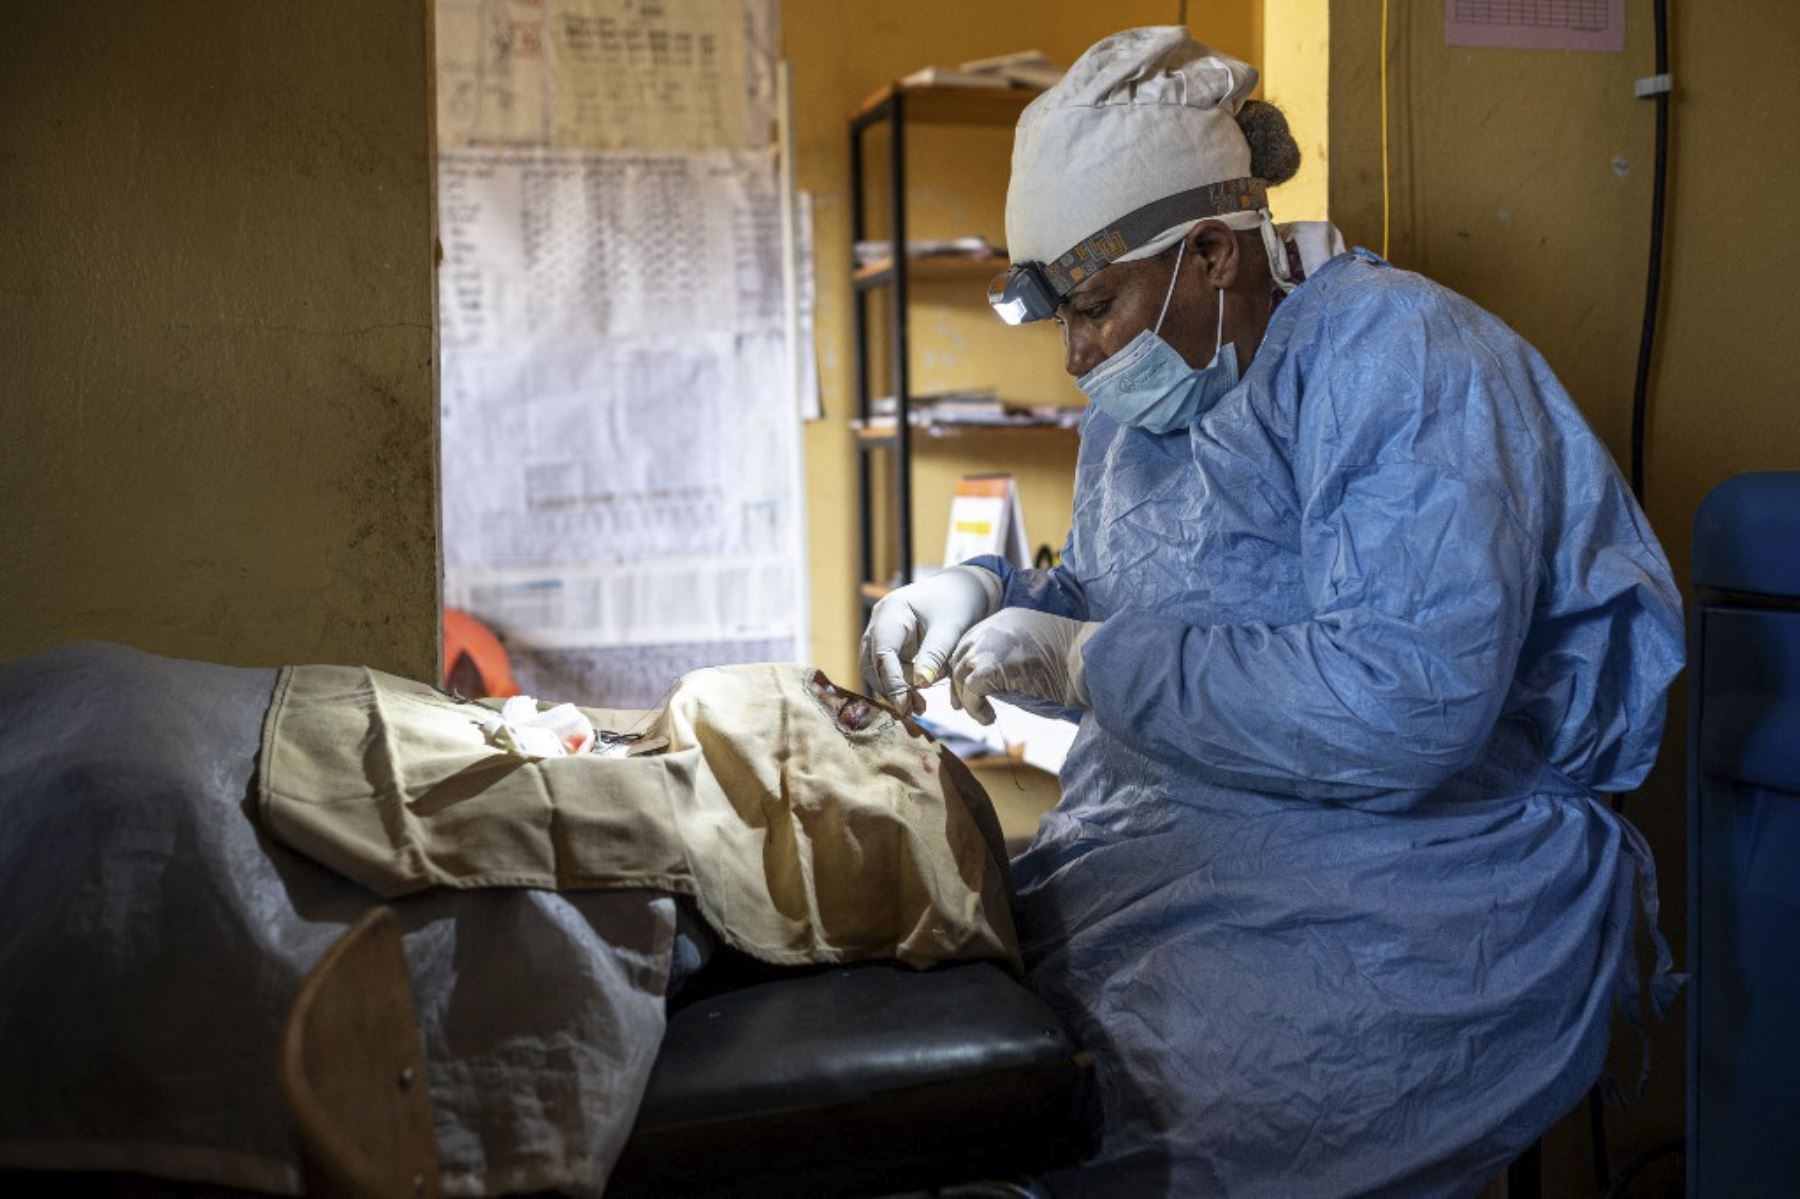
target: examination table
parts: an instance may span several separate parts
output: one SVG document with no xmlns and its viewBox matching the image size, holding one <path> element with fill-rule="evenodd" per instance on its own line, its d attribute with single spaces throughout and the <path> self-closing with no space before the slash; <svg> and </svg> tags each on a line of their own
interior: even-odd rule
<svg viewBox="0 0 1800 1199">
<path fill-rule="evenodd" d="M 426 1049 L 440 1152 L 490 1172 L 444 1178 L 449 1193 L 485 1176 L 491 1189 L 542 1190 L 501 1160 L 529 1160 L 546 1136 L 567 1138 L 575 1155 L 614 1166 L 607 1194 L 885 1194 L 1030 1173 L 1075 1161 L 1086 1147 L 1086 1068 L 1059 1019 L 1001 967 L 978 961 L 921 972 L 891 963 L 781 970 L 720 950 L 664 1002 L 671 900 L 637 893 L 471 892 L 421 895 L 398 903 Z M 85 645 L 0 664 L 0 898 L 12 913 L 0 939 L 0 1180 L 61 1194 L 72 1170 L 220 1180 L 216 1160 L 235 1161 L 234 1185 L 290 1191 L 298 1176 L 276 1084 L 276 1033 L 306 971 L 375 898 L 259 834 L 245 804 L 273 673 L 163 660 L 113 646 Z M 635 1061 L 649 1072 L 641 1104 L 607 1089 Z M 90 1174 L 84 1193 L 159 1193 Z M 563 1104 L 558 1124 L 542 1115 L 550 1099 Z M 649 946 L 660 946 L 664 966 L 646 967 Z"/>
<path fill-rule="evenodd" d="M 984 1178 L 1007 1178 L 1074 1161 L 1082 1149 L 1078 1106 L 1083 1089 L 1082 1063 L 1060 1022 L 1038 999 L 994 965 L 983 961 L 918 972 L 902 966 L 870 964 L 805 973 L 725 966 L 717 983 L 700 974 L 672 1017 L 634 1130 L 607 1195 L 732 1194 L 757 1195 L 883 1194 Z"/>
</svg>

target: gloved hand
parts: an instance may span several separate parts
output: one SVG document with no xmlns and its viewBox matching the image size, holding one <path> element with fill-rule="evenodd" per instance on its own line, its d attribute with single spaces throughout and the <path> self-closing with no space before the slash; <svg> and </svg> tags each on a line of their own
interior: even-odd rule
<svg viewBox="0 0 1800 1199">
<path fill-rule="evenodd" d="M 1007 608 L 970 629 L 952 654 L 952 702 L 983 724 L 991 724 L 996 718 L 988 697 L 998 694 L 1019 694 L 1035 697 L 1060 708 L 1087 708 L 1090 702 L 1083 676 L 1082 648 L 1101 626 L 1099 622 L 1084 622 L 1025 608 Z"/>
<path fill-rule="evenodd" d="M 927 686 L 944 675 L 951 654 L 962 634 L 999 608 L 1002 592 L 1000 580 L 992 571 L 960 564 L 888 594 L 875 605 L 861 645 L 862 672 L 870 688 L 902 712 L 923 713 L 925 704 L 913 688 Z"/>
</svg>

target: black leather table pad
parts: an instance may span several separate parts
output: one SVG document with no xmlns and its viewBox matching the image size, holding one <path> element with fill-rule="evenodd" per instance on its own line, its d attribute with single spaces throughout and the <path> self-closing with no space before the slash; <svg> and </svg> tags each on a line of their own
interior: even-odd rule
<svg viewBox="0 0 1800 1199">
<path fill-rule="evenodd" d="M 1085 1073 L 1063 1024 L 1041 1001 L 997 966 L 982 961 L 922 972 L 884 962 L 804 973 L 779 972 L 694 997 L 674 1012 L 630 1142 L 606 1194 L 875 1195 L 971 1179 L 1016 1176 L 1074 1161 L 1084 1149 L 1081 1114 Z"/>
</svg>

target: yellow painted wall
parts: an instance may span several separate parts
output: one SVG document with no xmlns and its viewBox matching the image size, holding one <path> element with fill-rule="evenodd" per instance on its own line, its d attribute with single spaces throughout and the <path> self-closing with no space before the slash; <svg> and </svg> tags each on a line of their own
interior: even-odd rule
<svg viewBox="0 0 1800 1199">
<path fill-rule="evenodd" d="M 1295 178 L 1270 191 L 1270 207 L 1276 221 L 1325 219 L 1328 211 L 1329 0 L 1262 0 L 1262 89 L 1264 97 L 1282 109 L 1302 152 L 1302 166 Z"/>
<path fill-rule="evenodd" d="M 84 636 L 111 638 L 165 653 L 238 663 L 347 660 L 423 677 L 436 669 L 438 600 L 428 10 L 424 1 L 309 0 L 305 3 L 90 0 L 77 4 L 9 4 L 0 9 L 0 657 Z"/>
<path fill-rule="evenodd" d="M 827 418 L 806 429 L 814 661 L 836 677 L 853 679 L 860 622 L 856 599 L 855 455 L 847 422 L 853 408 L 847 117 L 862 100 L 886 83 L 919 67 L 1036 48 L 1066 66 L 1098 38 L 1128 27 L 1176 21 L 1176 0 L 1119 0 L 1103 5 L 1070 0 L 997 0 L 976 4 L 947 0 L 783 0 L 783 50 L 793 70 L 797 182 L 814 196 L 818 319 L 816 340 Z M 988 312 L 983 297 L 986 280 L 916 285 L 912 322 L 914 390 L 923 391 L 960 386 L 995 385 L 1008 400 L 1079 404 L 1083 399 L 1061 369 L 1061 346 L 1053 328 L 1006 329 Z M 923 448 L 915 457 L 915 553 L 921 564 L 940 560 L 952 484 L 960 474 L 1009 469 L 1019 478 L 1031 541 L 1060 547 L 1069 522 L 1075 443 L 1071 436 L 1057 448 L 990 437 Z M 920 238 L 981 233 L 1002 243 L 1004 195 L 1010 157 L 1011 129 L 939 129 L 908 135 L 909 233 Z M 1206 0 L 1188 5 L 1189 24 L 1203 40 L 1255 62 L 1260 56 L 1261 6 L 1257 0 Z M 865 148 L 872 161 L 885 164 L 885 134 L 873 133 Z M 871 231 L 880 237 L 883 209 L 877 209 Z M 872 169 L 870 181 L 883 188 L 886 174 Z"/>
<path fill-rule="evenodd" d="M 1441 0 L 1394 0 L 1391 18 L 1392 259 L 1460 290 L 1499 314 L 1540 348 L 1620 462 L 1625 455 L 1647 250 L 1653 107 L 1632 97 L 1631 81 L 1653 71 L 1649 3 L 1630 0 L 1625 54 L 1447 48 Z M 1671 68 L 1678 85 L 1673 106 L 1670 231 L 1648 458 L 1648 512 L 1681 580 L 1686 578 L 1692 517 L 1703 494 L 1730 474 L 1759 469 L 1800 469 L 1800 416 L 1790 355 L 1798 328 L 1793 280 L 1800 276 L 1800 242 L 1788 234 L 1800 185 L 1800 8 L 1780 0 L 1745 0 L 1727 5 L 1672 5 Z M 1332 0 L 1330 78 L 1331 208 L 1350 241 L 1378 247 L 1381 227 L 1377 91 L 1380 6 L 1370 0 Z M 1653 842 L 1661 874 L 1665 929 L 1685 957 L 1685 692 L 1678 685 L 1658 771 L 1626 807 Z M 1646 1103 L 1609 1116 L 1616 1162 L 1683 1128 L 1683 1008 L 1656 1035 L 1654 1076 Z M 1591 1192 L 1585 1113 L 1577 1113 L 1548 1141 L 1549 1195 Z M 1623 1031 L 1615 1037 L 1614 1069 L 1629 1079 L 1636 1069 L 1635 1042 Z"/>
</svg>

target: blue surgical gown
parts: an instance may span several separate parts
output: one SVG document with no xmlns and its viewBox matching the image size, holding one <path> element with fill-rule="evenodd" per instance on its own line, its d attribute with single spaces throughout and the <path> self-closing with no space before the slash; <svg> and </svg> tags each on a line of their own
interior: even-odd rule
<svg viewBox="0 0 1800 1199">
<path fill-rule="evenodd" d="M 1103 624 L 1084 650 L 1090 704 L 1062 775 L 1064 797 L 1014 867 L 1029 975 L 1095 1053 L 1104 1128 L 1099 1154 L 1082 1172 L 1050 1181 L 1058 1194 L 1280 1196 L 1472 1193 L 1582 1097 L 1603 1068 L 1613 1002 L 1637 985 L 1631 945 L 1633 883 L 1654 886 L 1643 841 L 1596 797 L 1637 785 L 1652 765 L 1662 730 L 1666 689 L 1684 656 L 1679 600 L 1664 554 L 1612 461 L 1541 357 L 1499 319 L 1434 283 L 1360 253 L 1333 258 L 1282 302 L 1240 384 L 1180 433 L 1151 435 L 1090 408 L 1084 419 L 1071 534 L 1059 567 L 1031 572 L 980 559 L 1005 577 L 1005 602 Z"/>
</svg>

